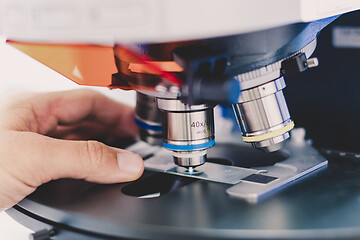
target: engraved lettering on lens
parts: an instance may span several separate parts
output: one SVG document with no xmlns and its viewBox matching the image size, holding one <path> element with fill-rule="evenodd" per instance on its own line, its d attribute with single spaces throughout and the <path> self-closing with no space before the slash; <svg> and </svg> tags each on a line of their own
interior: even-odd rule
<svg viewBox="0 0 360 240">
<path fill-rule="evenodd" d="M 193 167 L 205 163 L 206 159 L 206 150 L 214 145 L 214 123 L 213 106 L 204 104 L 202 105 L 187 105 L 176 99 L 164 99 L 158 98 L 158 106 L 163 113 L 163 135 L 164 147 L 174 152 L 174 160 L 177 165 L 185 167 Z"/>
</svg>

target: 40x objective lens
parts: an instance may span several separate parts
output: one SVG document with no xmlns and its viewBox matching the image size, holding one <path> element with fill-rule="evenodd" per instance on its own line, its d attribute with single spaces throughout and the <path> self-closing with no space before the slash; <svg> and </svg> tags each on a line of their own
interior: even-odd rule
<svg viewBox="0 0 360 240">
<path fill-rule="evenodd" d="M 206 150 L 215 144 L 214 135 L 214 123 L 213 106 L 204 104 L 202 105 L 187 105 L 176 99 L 164 99 L 158 98 L 158 106 L 163 113 L 163 146 L 167 149 L 173 151 L 174 160 L 177 165 L 185 167 L 194 167 L 204 164 L 206 160 Z"/>
</svg>

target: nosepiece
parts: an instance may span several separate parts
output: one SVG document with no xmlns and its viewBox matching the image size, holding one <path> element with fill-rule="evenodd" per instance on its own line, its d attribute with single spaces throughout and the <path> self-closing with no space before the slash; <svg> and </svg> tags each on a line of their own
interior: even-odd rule
<svg viewBox="0 0 360 240">
<path fill-rule="evenodd" d="M 238 122 L 242 132 L 244 141 L 250 143 L 255 147 L 263 150 L 267 152 L 273 152 L 279 150 L 283 143 L 283 141 L 289 138 L 289 131 L 294 128 L 294 124 L 290 117 L 286 102 L 282 90 L 286 86 L 283 77 L 279 78 L 264 84 L 250 89 L 244 90 L 239 98 L 239 104 L 232 105 Z"/>
</svg>

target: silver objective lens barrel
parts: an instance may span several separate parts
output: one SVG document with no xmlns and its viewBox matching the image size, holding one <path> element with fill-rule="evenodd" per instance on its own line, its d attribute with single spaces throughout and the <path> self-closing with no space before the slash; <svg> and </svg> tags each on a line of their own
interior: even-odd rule
<svg viewBox="0 0 360 240">
<path fill-rule="evenodd" d="M 283 141 L 289 138 L 289 131 L 294 127 L 294 123 L 292 122 L 282 90 L 286 85 L 283 77 L 278 78 L 278 79 L 250 89 L 244 90 L 239 98 L 239 103 L 233 105 L 233 108 L 243 135 L 243 141 L 250 143 L 255 147 L 270 152 L 276 151 L 280 149 Z"/>
<path fill-rule="evenodd" d="M 214 145 L 214 123 L 213 106 L 205 104 L 201 105 L 187 105 L 176 99 L 164 99 L 158 98 L 158 107 L 163 111 L 163 146 L 167 149 L 173 151 L 174 161 L 177 165 L 184 167 L 195 167 L 204 164 L 206 160 L 206 150 Z"/>
<path fill-rule="evenodd" d="M 135 112 L 135 120 L 139 128 L 140 134 L 140 138 L 144 141 L 152 145 L 162 145 L 162 120 L 161 111 L 158 109 L 156 99 L 155 97 L 147 95 L 137 92 L 137 98 Z"/>
</svg>

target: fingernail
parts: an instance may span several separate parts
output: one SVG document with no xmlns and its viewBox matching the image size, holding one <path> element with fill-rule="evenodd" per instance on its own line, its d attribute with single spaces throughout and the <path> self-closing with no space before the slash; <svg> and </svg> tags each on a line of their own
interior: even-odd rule
<svg viewBox="0 0 360 240">
<path fill-rule="evenodd" d="M 142 159 L 140 158 L 135 154 L 131 153 L 125 153 L 118 153 L 117 156 L 118 165 L 122 172 L 124 172 L 130 175 L 138 175 L 142 167 Z"/>
</svg>

